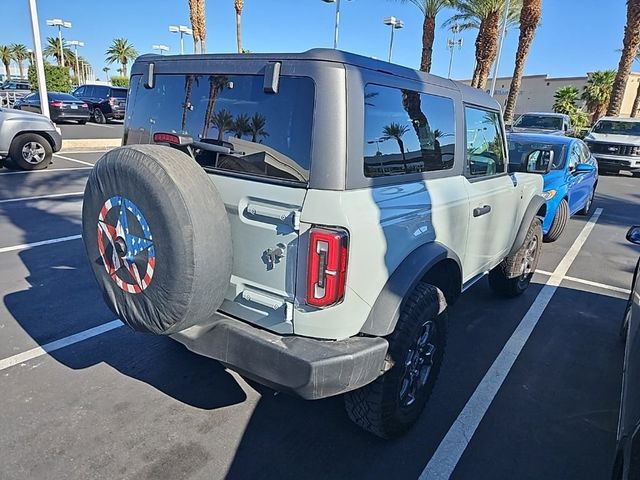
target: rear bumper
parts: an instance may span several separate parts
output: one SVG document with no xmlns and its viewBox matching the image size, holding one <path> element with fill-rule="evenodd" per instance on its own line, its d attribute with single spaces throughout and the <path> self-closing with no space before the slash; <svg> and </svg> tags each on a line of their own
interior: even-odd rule
<svg viewBox="0 0 640 480">
<path fill-rule="evenodd" d="M 90 114 L 88 110 L 84 112 L 64 112 L 52 114 L 52 121 L 69 120 L 89 120 Z"/>
<path fill-rule="evenodd" d="M 594 154 L 595 157 L 598 163 L 599 169 L 605 170 L 626 170 L 633 171 L 637 170 L 640 171 L 640 158 L 636 157 L 618 156 L 612 155 Z"/>
<path fill-rule="evenodd" d="M 329 341 L 293 336 L 281 336 L 255 327 L 235 319 L 219 314 L 210 325 L 193 327 L 170 336 L 194 352 L 217 360 L 229 368 L 257 382 L 275 389 L 296 394 L 306 399 L 318 399 L 336 395 L 359 388 L 371 382 L 384 373 L 388 341 L 379 337 L 354 337 L 339 341 Z"/>
</svg>

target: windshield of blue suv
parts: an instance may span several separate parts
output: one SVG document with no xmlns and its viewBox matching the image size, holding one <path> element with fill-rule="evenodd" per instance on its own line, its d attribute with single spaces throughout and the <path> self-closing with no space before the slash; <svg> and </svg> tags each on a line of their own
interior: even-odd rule
<svg viewBox="0 0 640 480">
<path fill-rule="evenodd" d="M 593 133 L 623 135 L 636 136 L 640 136 L 640 122 L 605 120 L 600 120 L 593 128 Z"/>
<path fill-rule="evenodd" d="M 515 122 L 513 126 L 519 128 L 531 128 L 547 130 L 562 130 L 563 126 L 563 119 L 559 117 L 536 115 L 523 115 Z"/>
<path fill-rule="evenodd" d="M 206 169 L 219 170 L 257 177 L 296 182 L 308 183 L 311 150 L 313 113 L 315 88 L 311 78 L 281 76 L 277 94 L 264 92 L 264 75 L 156 75 L 153 89 L 144 88 L 141 76 L 132 81 L 124 140 L 124 144 L 153 143 L 153 133 L 162 132 L 187 135 L 197 142 L 213 144 L 230 150 L 228 154 L 202 149 L 196 150 L 195 159 Z"/>
<path fill-rule="evenodd" d="M 523 140 L 515 140 L 508 138 L 509 156 L 509 166 L 510 171 L 527 171 L 526 161 L 530 154 L 537 150 L 554 152 L 554 156 L 551 170 L 558 170 L 564 167 L 566 152 L 566 147 L 563 145 L 548 143 L 534 142 Z"/>
</svg>

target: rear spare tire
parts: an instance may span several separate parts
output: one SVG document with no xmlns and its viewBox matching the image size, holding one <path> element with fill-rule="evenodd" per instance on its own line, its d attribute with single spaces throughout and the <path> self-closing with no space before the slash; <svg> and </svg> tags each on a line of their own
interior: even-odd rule
<svg viewBox="0 0 640 480">
<path fill-rule="evenodd" d="M 111 150 L 98 161 L 90 174 L 85 190 L 82 219 L 84 244 L 95 276 L 106 302 L 118 317 L 135 330 L 157 334 L 171 334 L 207 321 L 221 305 L 228 286 L 232 267 L 232 248 L 230 227 L 223 201 L 204 171 L 187 155 L 170 147 L 155 145 L 137 145 Z"/>
</svg>

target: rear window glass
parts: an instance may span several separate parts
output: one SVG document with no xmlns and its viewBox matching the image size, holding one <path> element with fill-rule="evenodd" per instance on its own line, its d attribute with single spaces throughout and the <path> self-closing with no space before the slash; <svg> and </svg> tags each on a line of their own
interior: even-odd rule
<svg viewBox="0 0 640 480">
<path fill-rule="evenodd" d="M 429 171 L 447 170 L 453 167 L 455 150 L 455 121 L 453 101 L 449 98 L 436 96 L 405 89 L 400 89 L 368 84 L 365 89 L 365 121 L 364 172 L 366 177 L 377 177 Z"/>
<path fill-rule="evenodd" d="M 111 89 L 110 94 L 111 97 L 124 98 L 126 98 L 127 94 L 127 89 Z"/>
<path fill-rule="evenodd" d="M 564 145 L 524 140 L 516 140 L 511 137 L 508 138 L 509 156 L 509 165 L 510 171 L 526 171 L 526 160 L 530 153 L 536 150 L 550 150 L 554 152 L 554 156 L 552 169 L 562 169 L 564 165 L 564 161 L 566 156 L 566 151 Z"/>
<path fill-rule="evenodd" d="M 313 81 L 306 77 L 281 77 L 277 94 L 264 93 L 264 77 L 260 75 L 156 75 L 153 89 L 144 88 L 139 77 L 132 86 L 130 106 L 132 110 L 125 133 L 125 143 L 152 143 L 154 132 L 173 132 L 191 136 L 196 141 L 207 142 L 230 148 L 229 154 L 206 151 L 196 152 L 196 159 L 203 167 L 283 180 L 302 182 L 308 182 L 311 151 L 311 138 L 315 89 Z"/>
<path fill-rule="evenodd" d="M 48 95 L 50 99 L 60 100 L 69 101 L 76 101 L 79 100 L 75 97 L 69 94 L 63 93 L 51 93 L 51 91 Z"/>
</svg>

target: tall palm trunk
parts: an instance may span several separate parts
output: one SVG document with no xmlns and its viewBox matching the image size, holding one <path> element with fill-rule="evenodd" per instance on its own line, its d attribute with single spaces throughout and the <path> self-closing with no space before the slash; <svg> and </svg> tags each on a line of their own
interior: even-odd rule
<svg viewBox="0 0 640 480">
<path fill-rule="evenodd" d="M 3 61 L 5 67 L 6 77 L 7 79 L 11 79 L 10 68 L 10 63 L 5 61 Z"/>
<path fill-rule="evenodd" d="M 194 46 L 194 54 L 198 54 L 198 48 L 200 40 L 200 33 L 198 21 L 198 0 L 188 0 L 189 9 L 189 13 L 192 30 L 192 35 Z"/>
<path fill-rule="evenodd" d="M 25 78 L 24 75 L 24 70 L 23 61 L 21 60 L 19 60 L 17 61 L 19 70 L 20 78 Z"/>
<path fill-rule="evenodd" d="M 640 81 L 637 90 L 636 95 L 632 109 L 631 113 L 631 117 L 633 117 L 633 118 L 637 117 L 638 111 L 640 107 Z"/>
<path fill-rule="evenodd" d="M 476 77 L 476 87 L 483 90 L 486 88 L 487 81 L 489 77 L 491 68 L 495 60 L 497 55 L 499 31 L 500 17 L 500 12 L 496 11 L 491 13 L 482 23 L 476 42 L 476 59 L 477 63 L 476 68 L 477 73 L 473 75 Z"/>
<path fill-rule="evenodd" d="M 237 52 L 241 54 L 243 50 L 242 46 L 241 23 L 241 18 L 244 4 L 244 0 L 235 0 L 234 7 L 235 5 L 236 19 L 236 30 Z"/>
<path fill-rule="evenodd" d="M 524 0 L 520 16 L 520 34 L 518 47 L 516 57 L 515 66 L 504 115 L 505 121 L 509 122 L 513 120 L 514 113 L 518 95 L 521 85 L 524 68 L 536 30 L 540 20 L 542 12 L 542 0 Z"/>
<path fill-rule="evenodd" d="M 181 132 L 184 133 L 186 132 L 187 115 L 190 110 L 191 98 L 193 89 L 194 75 L 188 75 L 186 81 L 185 96 L 185 100 L 183 105 L 183 109 L 181 123 Z"/>
<path fill-rule="evenodd" d="M 638 52 L 640 45 L 640 0 L 627 0 L 627 22 L 625 28 L 622 53 L 607 113 L 610 116 L 619 116 L 632 64 Z"/>
<path fill-rule="evenodd" d="M 202 54 L 206 53 L 206 15 L 205 0 L 198 0 L 197 9 L 198 25 L 199 29 L 200 45 L 200 53 Z"/>
<path fill-rule="evenodd" d="M 435 37 L 436 17 L 425 16 L 423 24 L 422 47 L 421 63 L 420 70 L 428 73 L 431 69 L 432 63 L 433 46 Z"/>
</svg>

